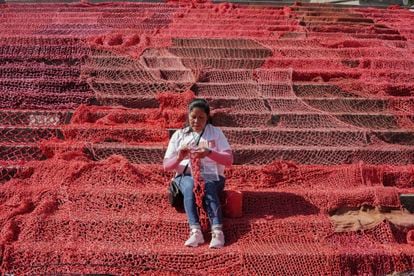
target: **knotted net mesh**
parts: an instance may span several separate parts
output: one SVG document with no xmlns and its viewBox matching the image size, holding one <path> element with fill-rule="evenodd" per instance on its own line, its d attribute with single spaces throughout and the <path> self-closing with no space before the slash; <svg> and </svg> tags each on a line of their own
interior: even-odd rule
<svg viewBox="0 0 414 276">
<path fill-rule="evenodd" d="M 172 274 L 210 275 L 222 274 L 245 275 L 379 275 L 414 269 L 413 215 L 401 207 L 400 194 L 413 194 L 414 174 L 413 14 L 403 9 L 348 8 L 300 3 L 283 7 L 260 7 L 198 1 L 179 1 L 164 3 L 41 3 L 31 4 L 5 3 L 0 5 L 0 269 L 2 274 Z M 166 187 L 173 174 L 162 169 L 161 164 L 170 135 L 186 124 L 188 103 L 195 97 L 206 98 L 212 106 L 212 122 L 222 129 L 233 149 L 235 165 L 226 170 L 226 189 L 243 193 L 242 217 L 224 217 L 225 248 L 210 251 L 206 245 L 190 249 L 182 246 L 189 233 L 186 216 L 167 206 Z M 207 216 L 201 207 L 202 224 L 207 229 Z M 197 197 L 200 208 L 203 189 L 197 189 Z M 232 203 L 223 200 L 225 210 Z M 210 238 L 208 230 L 204 232 L 207 243 Z"/>
</svg>

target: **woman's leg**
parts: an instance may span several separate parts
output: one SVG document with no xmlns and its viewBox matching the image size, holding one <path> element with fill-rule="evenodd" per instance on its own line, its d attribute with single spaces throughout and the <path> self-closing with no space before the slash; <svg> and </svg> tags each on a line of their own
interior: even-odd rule
<svg viewBox="0 0 414 276">
<path fill-rule="evenodd" d="M 205 186 L 204 206 L 208 214 L 212 228 L 212 230 L 217 229 L 221 230 L 222 226 L 222 211 L 220 202 L 219 195 L 223 191 L 224 187 L 225 179 L 224 177 L 220 176 L 218 181 L 206 181 Z"/>
<path fill-rule="evenodd" d="M 184 198 L 184 208 L 187 215 L 190 226 L 190 234 L 189 238 L 185 241 L 184 246 L 195 247 L 199 245 L 204 243 L 204 238 L 202 233 L 196 206 L 195 197 L 193 192 L 194 182 L 192 176 L 185 176 L 176 178 L 176 182 L 177 182 L 180 190 L 183 194 Z"/>
<path fill-rule="evenodd" d="M 176 182 L 178 185 L 180 190 L 183 194 L 184 198 L 184 208 L 187 215 L 188 221 L 191 229 L 201 229 L 198 215 L 196 206 L 195 197 L 193 192 L 194 182 L 192 176 L 188 175 L 183 175 L 185 176 L 180 176 L 176 178 Z"/>
<path fill-rule="evenodd" d="M 212 238 L 209 247 L 212 248 L 223 248 L 225 241 L 224 235 L 222 229 L 222 213 L 221 206 L 219 198 L 219 194 L 223 191 L 225 179 L 220 176 L 219 181 L 207 181 L 205 187 L 205 195 L 204 202 L 206 210 L 207 210 L 211 225 L 212 231 Z"/>
</svg>

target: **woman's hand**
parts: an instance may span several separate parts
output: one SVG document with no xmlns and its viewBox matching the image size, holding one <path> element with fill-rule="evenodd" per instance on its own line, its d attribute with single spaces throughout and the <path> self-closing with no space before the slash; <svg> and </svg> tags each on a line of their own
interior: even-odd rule
<svg viewBox="0 0 414 276">
<path fill-rule="evenodd" d="M 198 148 L 194 151 L 191 152 L 192 155 L 196 158 L 202 159 L 203 158 L 207 157 L 211 152 L 212 151 L 208 148 L 204 147 L 202 148 Z"/>
<path fill-rule="evenodd" d="M 178 152 L 177 160 L 180 161 L 181 161 L 187 157 L 190 152 L 190 148 L 188 146 L 184 146 L 180 148 Z"/>
</svg>

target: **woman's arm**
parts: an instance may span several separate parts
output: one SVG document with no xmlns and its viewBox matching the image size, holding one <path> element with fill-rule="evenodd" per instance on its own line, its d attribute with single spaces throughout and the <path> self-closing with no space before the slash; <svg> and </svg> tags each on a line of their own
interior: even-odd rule
<svg viewBox="0 0 414 276">
<path fill-rule="evenodd" d="M 163 160 L 163 164 L 164 170 L 169 171 L 176 169 L 181 161 L 177 157 L 179 156 L 174 156 L 170 158 L 166 158 Z"/>
<path fill-rule="evenodd" d="M 164 158 L 163 162 L 164 170 L 168 171 L 171 170 L 177 169 L 177 168 L 182 160 L 188 155 L 190 150 L 189 149 L 188 147 L 183 147 L 178 150 L 178 155 L 175 155 L 169 158 Z"/>
<path fill-rule="evenodd" d="M 231 166 L 233 162 L 233 155 L 231 150 L 223 151 L 224 152 L 219 152 L 212 150 L 210 150 L 210 153 L 206 156 L 208 157 L 216 162 L 225 166 Z"/>
</svg>

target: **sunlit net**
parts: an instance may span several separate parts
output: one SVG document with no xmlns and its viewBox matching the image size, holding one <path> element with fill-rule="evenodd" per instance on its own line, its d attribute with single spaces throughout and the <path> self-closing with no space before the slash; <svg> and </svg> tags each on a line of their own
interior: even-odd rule
<svg viewBox="0 0 414 276">
<path fill-rule="evenodd" d="M 380 275 L 414 268 L 413 224 L 404 227 L 381 219 L 370 229 L 337 233 L 328 215 L 342 210 L 364 208 L 400 208 L 399 194 L 414 192 L 414 85 L 413 32 L 414 14 L 401 9 L 348 8 L 299 4 L 273 8 L 178 1 L 167 3 L 141 3 L 1 4 L 0 24 L 0 272 L 5 275 L 38 274 L 130 274 L 337 275 Z M 184 248 L 183 243 L 189 234 L 185 215 L 168 206 L 166 186 L 173 174 L 162 170 L 161 164 L 170 135 L 186 123 L 187 105 L 195 97 L 207 98 L 212 108 L 212 122 L 223 130 L 233 149 L 235 165 L 226 170 L 226 190 L 243 190 L 243 218 L 224 218 L 225 249 L 213 251 L 204 246 L 194 249 Z M 209 230 L 206 215 L 201 211 L 203 230 Z M 197 189 L 198 206 L 203 193 Z"/>
</svg>

